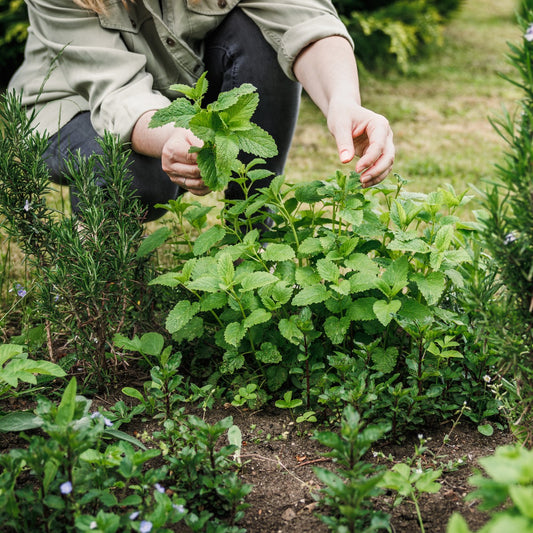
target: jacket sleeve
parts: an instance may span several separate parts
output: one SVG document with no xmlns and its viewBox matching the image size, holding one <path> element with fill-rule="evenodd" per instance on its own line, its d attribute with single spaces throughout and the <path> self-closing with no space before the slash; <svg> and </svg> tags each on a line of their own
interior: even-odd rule
<svg viewBox="0 0 533 533">
<path fill-rule="evenodd" d="M 130 139 L 132 130 L 139 117 L 148 110 L 161 108 L 169 104 L 169 99 L 152 90 L 153 78 L 145 69 L 146 59 L 144 55 L 128 51 L 118 31 L 110 31 L 101 26 L 98 15 L 79 7 L 70 0 L 27 0 L 31 32 L 49 51 L 57 69 L 73 94 L 77 94 L 86 100 L 91 111 L 91 120 L 96 131 L 101 135 L 106 130 L 117 134 L 124 142 Z M 125 13 L 123 22 L 125 26 L 131 23 Z"/>
<path fill-rule="evenodd" d="M 353 42 L 345 26 L 340 19 L 333 5 L 330 0 L 293 0 L 289 1 L 273 0 L 240 0 L 239 6 L 258 26 L 267 40 L 277 52 L 279 62 L 286 75 L 294 80 L 293 64 L 300 52 L 308 45 L 323 38 L 335 35 L 345 37 L 353 48 Z"/>
</svg>

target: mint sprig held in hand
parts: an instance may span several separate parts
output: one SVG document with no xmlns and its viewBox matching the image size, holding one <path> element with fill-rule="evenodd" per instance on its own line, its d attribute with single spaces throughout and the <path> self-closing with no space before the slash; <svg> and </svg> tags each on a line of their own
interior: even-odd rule
<svg viewBox="0 0 533 533">
<path fill-rule="evenodd" d="M 238 156 L 241 151 L 263 158 L 274 157 L 278 152 L 274 139 L 263 129 L 250 120 L 259 102 L 259 97 L 254 86 L 250 84 L 244 84 L 239 87 L 220 93 L 217 100 L 202 108 L 202 101 L 208 89 L 208 82 L 204 72 L 194 87 L 181 84 L 172 85 L 169 89 L 181 93 L 185 96 L 178 98 L 165 108 L 157 111 L 151 119 L 149 127 L 153 128 L 173 123 L 175 127 L 188 128 L 205 143 L 202 147 L 194 147 L 190 150 L 198 153 L 198 164 L 204 183 L 213 191 L 225 189 L 230 179 L 233 171 L 237 172 L 241 165 Z"/>
</svg>

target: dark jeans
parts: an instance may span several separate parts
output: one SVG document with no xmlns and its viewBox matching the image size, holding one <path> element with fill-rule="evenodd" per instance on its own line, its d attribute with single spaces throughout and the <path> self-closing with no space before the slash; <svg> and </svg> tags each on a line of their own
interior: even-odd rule
<svg viewBox="0 0 533 533">
<path fill-rule="evenodd" d="M 250 83 L 257 87 L 260 101 L 252 120 L 272 135 L 277 145 L 279 154 L 267 161 L 265 167 L 276 175 L 283 173 L 296 122 L 301 91 L 299 84 L 287 78 L 280 68 L 274 50 L 264 39 L 259 29 L 240 9 L 235 9 L 228 15 L 220 26 L 207 37 L 204 61 L 208 73 L 209 91 L 206 97 L 207 102 L 215 100 L 220 92 L 239 86 L 244 83 Z M 97 141 L 98 135 L 90 124 L 90 112 L 82 112 L 76 116 L 57 133 L 51 137 L 45 156 L 53 182 L 64 183 L 63 173 L 65 169 L 64 160 L 70 153 L 79 151 L 86 156 L 103 151 Z M 146 209 L 146 221 L 155 220 L 166 212 L 153 206 L 158 203 L 165 203 L 170 199 L 174 199 L 184 191 L 174 184 L 162 170 L 160 160 L 132 152 L 130 169 L 133 175 L 132 185 Z M 240 187 L 230 184 L 226 193 L 227 199 L 239 198 Z M 72 208 L 75 213 L 78 203 L 75 191 L 71 191 Z M 239 158 L 246 163 L 251 159 L 246 153 Z M 264 181 L 253 185 L 257 187 L 266 185 Z"/>
</svg>

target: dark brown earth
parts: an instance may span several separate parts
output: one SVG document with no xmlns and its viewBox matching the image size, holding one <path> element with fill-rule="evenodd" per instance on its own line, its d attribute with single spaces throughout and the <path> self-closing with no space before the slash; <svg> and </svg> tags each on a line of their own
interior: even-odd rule
<svg viewBox="0 0 533 533">
<path fill-rule="evenodd" d="M 286 410 L 267 408 L 254 412 L 228 406 L 205 411 L 205 419 L 211 423 L 231 415 L 234 423 L 241 429 L 243 440 L 242 460 L 243 464 L 241 475 L 244 481 L 254 486 L 246 501 L 250 506 L 239 525 L 251 533 L 326 533 L 328 529 L 317 516 L 317 505 L 312 495 L 318 491 L 319 483 L 312 470 L 313 465 L 335 468 L 333 464 L 322 454 L 327 450 L 311 437 L 317 425 L 296 425 Z M 460 424 L 453 428 L 451 423 L 429 427 L 407 436 L 402 443 L 382 442 L 370 451 L 364 459 L 374 464 L 382 463 L 391 468 L 393 463 L 407 460 L 414 455 L 414 445 L 419 443 L 419 434 L 423 433 L 428 450 L 422 457 L 422 467 L 443 468 L 444 472 L 440 480 L 442 487 L 438 493 L 422 495 L 420 500 L 421 512 L 426 532 L 444 533 L 450 516 L 455 512 L 460 512 L 475 532 L 489 519 L 487 515 L 477 510 L 475 502 L 465 502 L 464 497 L 473 489 L 467 482 L 480 457 L 491 455 L 498 446 L 513 442 L 512 435 L 503 431 L 497 431 L 490 437 L 484 436 L 468 423 Z M 414 505 L 406 501 L 393 509 L 393 493 L 382 496 L 374 502 L 375 508 L 392 514 L 391 525 L 395 533 L 415 533 L 420 531 Z M 0 453 L 24 445 L 24 441 L 13 434 L 0 434 Z M 134 420 L 120 429 L 131 433 L 156 430 L 156 423 Z M 109 397 L 97 397 L 93 401 L 105 408 L 114 404 L 121 397 L 113 394 Z M 23 400 L 11 401 L 11 409 L 28 408 Z"/>
</svg>

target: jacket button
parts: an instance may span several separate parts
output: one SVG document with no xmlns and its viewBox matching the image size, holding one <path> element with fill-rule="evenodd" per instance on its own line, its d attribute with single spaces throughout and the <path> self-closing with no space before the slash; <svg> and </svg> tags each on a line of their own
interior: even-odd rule
<svg viewBox="0 0 533 533">
<path fill-rule="evenodd" d="M 227 6 L 227 1 L 225 0 L 218 0 L 218 7 L 223 9 L 224 8 Z"/>
<path fill-rule="evenodd" d="M 175 40 L 169 37 L 166 40 L 167 45 L 172 47 L 175 46 L 176 43 Z"/>
</svg>

